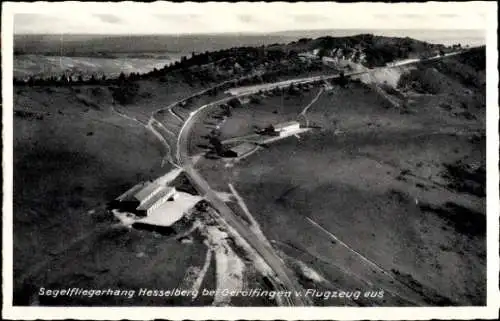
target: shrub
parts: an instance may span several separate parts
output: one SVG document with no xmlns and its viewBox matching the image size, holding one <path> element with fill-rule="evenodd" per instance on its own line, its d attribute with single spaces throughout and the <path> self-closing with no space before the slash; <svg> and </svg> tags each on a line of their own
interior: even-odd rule
<svg viewBox="0 0 500 321">
<path fill-rule="evenodd" d="M 227 104 L 232 107 L 234 108 L 241 107 L 242 105 L 239 99 L 235 98 L 234 98 L 230 100 L 229 100 Z"/>
<path fill-rule="evenodd" d="M 111 90 L 113 91 L 112 96 L 114 100 L 123 105 L 129 104 L 133 102 L 137 96 L 139 91 L 139 84 L 135 82 L 131 82 L 125 81 L 119 84 L 118 87 L 115 87 Z"/>
</svg>

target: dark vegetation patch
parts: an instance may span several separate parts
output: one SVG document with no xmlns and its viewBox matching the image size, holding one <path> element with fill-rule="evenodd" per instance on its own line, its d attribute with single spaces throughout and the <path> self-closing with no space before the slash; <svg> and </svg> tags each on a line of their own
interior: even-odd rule
<svg viewBox="0 0 500 321">
<path fill-rule="evenodd" d="M 146 223 L 137 222 L 132 224 L 132 227 L 139 230 L 143 230 L 151 232 L 155 232 L 162 235 L 166 236 L 170 236 L 176 233 L 175 229 L 169 226 L 162 226 L 154 225 Z"/>
<path fill-rule="evenodd" d="M 403 74 L 399 79 L 397 87 L 403 90 L 413 90 L 416 92 L 424 94 L 438 94 L 449 88 L 449 81 L 442 75 L 440 75 L 435 69 L 430 68 L 421 67 L 417 69 L 413 69 L 408 72 Z"/>
<path fill-rule="evenodd" d="M 113 99 L 119 103 L 119 104 L 124 105 L 130 104 L 134 102 L 138 95 L 140 87 L 137 82 L 123 81 L 118 84 L 118 86 L 112 86 L 108 88 L 111 90 Z"/>
<path fill-rule="evenodd" d="M 463 64 L 470 66 L 477 71 L 481 71 L 486 69 L 486 49 L 485 45 L 480 47 L 471 49 L 470 51 L 465 54 L 454 56 L 453 59 Z"/>
<path fill-rule="evenodd" d="M 475 48 L 468 52 L 439 61 L 433 62 L 424 62 L 420 65 L 427 67 L 434 67 L 441 73 L 453 79 L 455 79 L 463 85 L 468 88 L 485 90 L 486 81 L 485 76 L 485 62 L 486 56 L 485 47 L 478 48 Z"/>
<path fill-rule="evenodd" d="M 443 175 L 449 182 L 447 186 L 459 192 L 468 193 L 480 197 L 486 197 L 486 171 L 484 166 L 473 167 L 460 161 L 450 164 L 444 164 L 446 170 Z"/>
<path fill-rule="evenodd" d="M 400 203 L 408 203 L 410 198 L 408 194 L 402 191 L 394 189 L 390 189 L 388 192 L 389 195 L 391 199 L 393 199 Z"/>
<path fill-rule="evenodd" d="M 32 119 L 43 120 L 44 116 L 42 113 L 32 112 L 29 111 L 15 110 L 14 113 L 15 116 L 23 119 L 34 120 Z"/>
<path fill-rule="evenodd" d="M 484 237 L 486 232 L 486 217 L 484 213 L 477 212 L 452 202 L 447 202 L 442 206 L 436 206 L 424 203 L 420 203 L 420 209 L 425 212 L 431 212 L 436 214 L 459 232 L 465 235 L 473 237 Z"/>
<path fill-rule="evenodd" d="M 185 173 L 182 173 L 176 177 L 171 183 L 172 186 L 175 186 L 178 191 L 184 192 L 193 195 L 198 195 L 198 193 L 194 187 L 192 185 Z"/>
<path fill-rule="evenodd" d="M 397 280 L 406 285 L 424 297 L 424 299 L 429 305 L 436 306 L 454 306 L 459 305 L 446 297 L 441 295 L 435 290 L 431 288 L 425 286 L 415 279 L 413 277 L 411 274 L 405 273 L 395 269 L 392 269 L 392 271 L 395 276 Z"/>
<path fill-rule="evenodd" d="M 462 64 L 454 60 L 449 61 L 440 61 L 432 65 L 440 72 L 450 77 L 459 81 L 463 85 L 469 88 L 484 89 L 486 84 L 486 80 L 484 76 L 476 70 L 470 66 Z"/>
<path fill-rule="evenodd" d="M 363 48 L 366 55 L 366 63 L 368 67 L 383 66 L 388 62 L 398 59 L 404 59 L 408 58 L 410 54 L 429 55 L 441 46 L 420 41 L 406 37 L 405 38 L 376 36 L 371 34 L 359 34 L 359 35 L 343 37 L 333 37 L 327 36 L 316 39 L 309 42 L 312 48 L 317 47 L 325 50 L 329 50 L 335 48 L 342 48 L 347 55 L 351 53 L 355 47 L 359 47 Z"/>
</svg>

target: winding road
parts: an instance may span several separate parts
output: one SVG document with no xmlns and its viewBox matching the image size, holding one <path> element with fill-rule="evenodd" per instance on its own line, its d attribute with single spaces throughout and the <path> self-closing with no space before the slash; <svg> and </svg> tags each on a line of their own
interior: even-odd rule
<svg viewBox="0 0 500 321">
<path fill-rule="evenodd" d="M 230 80 L 199 92 L 189 97 L 157 110 L 152 114 L 149 127 L 157 136 L 162 137 L 158 129 L 165 126 L 154 117 L 161 111 L 167 110 L 177 121 L 182 120 L 183 124 L 177 136 L 176 143 L 175 160 L 171 158 L 172 165 L 183 169 L 187 177 L 199 194 L 207 200 L 218 212 L 223 220 L 237 231 L 262 257 L 275 273 L 277 278 L 280 282 L 277 289 L 286 289 L 293 292 L 287 303 L 294 306 L 307 306 L 312 305 L 307 298 L 294 295 L 302 289 L 296 278 L 283 261 L 275 252 L 271 245 L 261 240 L 226 204 L 217 194 L 195 168 L 187 147 L 192 127 L 196 119 L 200 116 L 200 112 L 208 108 L 217 106 L 236 97 L 243 97 L 263 91 L 286 87 L 292 84 L 301 84 L 330 79 L 339 78 L 340 74 L 334 75 L 308 77 L 233 89 L 225 92 L 233 95 L 214 102 L 204 105 L 191 112 L 188 118 L 184 120 L 170 110 L 182 102 L 208 92 L 208 91 L 228 83 L 236 83 L 237 80 Z M 396 63 L 389 66 L 371 69 L 364 71 L 346 73 L 345 76 L 354 76 L 374 72 L 381 69 L 392 68 L 418 63 L 419 59 L 415 59 Z M 457 52 L 442 56 L 430 58 L 426 61 L 434 60 L 462 53 Z M 168 145 L 168 141 L 165 137 L 162 142 Z"/>
</svg>

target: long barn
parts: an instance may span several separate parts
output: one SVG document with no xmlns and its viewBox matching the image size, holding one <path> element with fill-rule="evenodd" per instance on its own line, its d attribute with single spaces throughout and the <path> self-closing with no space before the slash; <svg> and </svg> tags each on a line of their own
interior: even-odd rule
<svg viewBox="0 0 500 321">
<path fill-rule="evenodd" d="M 167 201 L 176 199 L 177 193 L 175 187 L 165 186 L 150 182 L 144 182 L 136 185 L 115 199 L 111 206 L 120 210 L 130 212 L 140 216 L 146 216 Z"/>
</svg>

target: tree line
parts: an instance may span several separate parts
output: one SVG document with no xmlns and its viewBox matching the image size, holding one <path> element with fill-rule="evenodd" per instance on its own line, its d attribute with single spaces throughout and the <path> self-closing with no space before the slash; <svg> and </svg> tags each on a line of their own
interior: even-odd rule
<svg viewBox="0 0 500 321">
<path fill-rule="evenodd" d="M 83 75 L 78 75 L 75 80 L 75 77 L 64 74 L 58 77 L 56 76 L 43 77 L 31 76 L 26 80 L 15 77 L 13 79 L 13 83 L 16 85 L 41 86 L 45 86 L 56 85 L 60 86 L 71 85 L 101 85 L 114 84 L 125 81 L 131 81 L 138 80 L 144 78 L 144 76 L 138 73 L 133 72 L 127 75 L 122 71 L 117 78 L 109 78 L 105 75 L 99 76 L 93 74 L 88 78 L 84 80 Z"/>
</svg>

